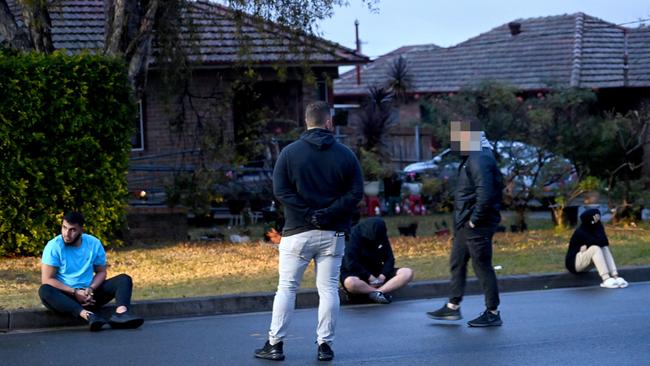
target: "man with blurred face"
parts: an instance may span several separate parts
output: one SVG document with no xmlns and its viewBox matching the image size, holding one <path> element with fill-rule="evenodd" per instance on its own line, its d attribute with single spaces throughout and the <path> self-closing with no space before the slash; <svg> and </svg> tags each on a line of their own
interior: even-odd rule
<svg viewBox="0 0 650 366">
<path fill-rule="evenodd" d="M 39 290 L 39 297 L 44 305 L 55 312 L 81 318 L 88 322 L 91 331 L 99 331 L 107 322 L 111 327 L 121 329 L 136 328 L 143 324 L 144 319 L 134 316 L 129 312 L 132 290 L 132 280 L 128 275 L 122 274 L 107 280 L 106 255 L 101 241 L 92 235 L 83 233 L 84 217 L 80 212 L 70 212 L 65 215 L 61 227 L 61 234 L 48 242 L 44 249 L 42 259 L 42 285 Z M 113 299 L 117 300 L 115 312 L 108 321 L 94 312 Z"/>
<path fill-rule="evenodd" d="M 492 264 L 492 238 L 500 221 L 500 209 L 503 182 L 490 144 L 481 128 L 480 123 L 472 118 L 460 118 L 450 123 L 450 137 L 452 150 L 461 154 L 462 160 L 458 170 L 458 179 L 456 187 L 454 207 L 454 225 L 455 231 L 450 260 L 451 279 L 450 283 L 451 297 L 440 309 L 427 313 L 429 317 L 438 320 L 461 320 L 460 305 L 465 291 L 467 266 L 470 257 L 475 272 L 478 278 L 485 296 L 486 309 L 479 317 L 468 322 L 469 327 L 501 326 L 502 322 L 498 308 L 500 302 L 496 276 Z"/>
</svg>

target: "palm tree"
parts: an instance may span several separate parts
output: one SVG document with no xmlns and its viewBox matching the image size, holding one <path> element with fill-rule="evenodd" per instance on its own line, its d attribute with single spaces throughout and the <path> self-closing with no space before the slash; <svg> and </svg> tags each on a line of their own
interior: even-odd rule
<svg viewBox="0 0 650 366">
<path fill-rule="evenodd" d="M 404 103 L 407 98 L 407 92 L 411 86 L 412 80 L 407 60 L 401 55 L 399 57 L 393 60 L 388 73 L 389 78 L 387 84 L 388 89 L 394 94 L 395 102 L 398 104 Z"/>
<path fill-rule="evenodd" d="M 383 87 L 373 87 L 369 88 L 367 97 L 362 109 L 357 127 L 359 133 L 363 138 L 362 147 L 367 151 L 372 151 L 383 157 L 387 157 L 388 139 L 390 130 L 397 122 L 393 106 L 394 94 Z"/>
</svg>

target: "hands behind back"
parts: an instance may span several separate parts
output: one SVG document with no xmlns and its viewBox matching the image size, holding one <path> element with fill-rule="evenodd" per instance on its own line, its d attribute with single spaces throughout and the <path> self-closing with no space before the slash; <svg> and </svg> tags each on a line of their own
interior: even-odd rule
<svg viewBox="0 0 650 366">
<path fill-rule="evenodd" d="M 330 222 L 330 219 L 326 209 L 322 209 L 318 210 L 315 210 L 310 219 L 310 223 L 319 229 L 322 229 L 328 226 Z"/>
</svg>

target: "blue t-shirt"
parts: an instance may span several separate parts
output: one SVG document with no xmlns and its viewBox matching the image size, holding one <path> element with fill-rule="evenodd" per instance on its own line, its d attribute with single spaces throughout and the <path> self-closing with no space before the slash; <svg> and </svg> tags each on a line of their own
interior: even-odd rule
<svg viewBox="0 0 650 366">
<path fill-rule="evenodd" d="M 92 235 L 82 234 L 81 245 L 78 247 L 65 245 L 61 235 L 59 235 L 48 242 L 44 249 L 42 257 L 42 263 L 48 265 L 58 268 L 56 279 L 73 288 L 83 288 L 87 287 L 91 284 L 94 274 L 94 266 L 99 265 L 106 266 L 106 253 L 100 240 Z"/>
</svg>

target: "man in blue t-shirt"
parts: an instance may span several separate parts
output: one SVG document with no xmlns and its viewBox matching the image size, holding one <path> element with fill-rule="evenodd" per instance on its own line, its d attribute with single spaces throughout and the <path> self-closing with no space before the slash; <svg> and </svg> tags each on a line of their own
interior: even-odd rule
<svg viewBox="0 0 650 366">
<path fill-rule="evenodd" d="M 88 322 L 91 331 L 99 331 L 107 322 L 112 328 L 125 329 L 133 329 L 143 324 L 144 320 L 131 314 L 129 310 L 132 292 L 132 279 L 124 273 L 107 280 L 106 255 L 101 241 L 94 236 L 83 233 L 84 216 L 78 212 L 69 212 L 63 218 L 61 234 L 49 241 L 44 249 L 42 257 L 42 285 L 39 290 L 40 299 L 46 307 L 56 312 L 83 318 Z M 114 298 L 116 303 L 115 312 L 108 321 L 94 312 Z"/>
</svg>

